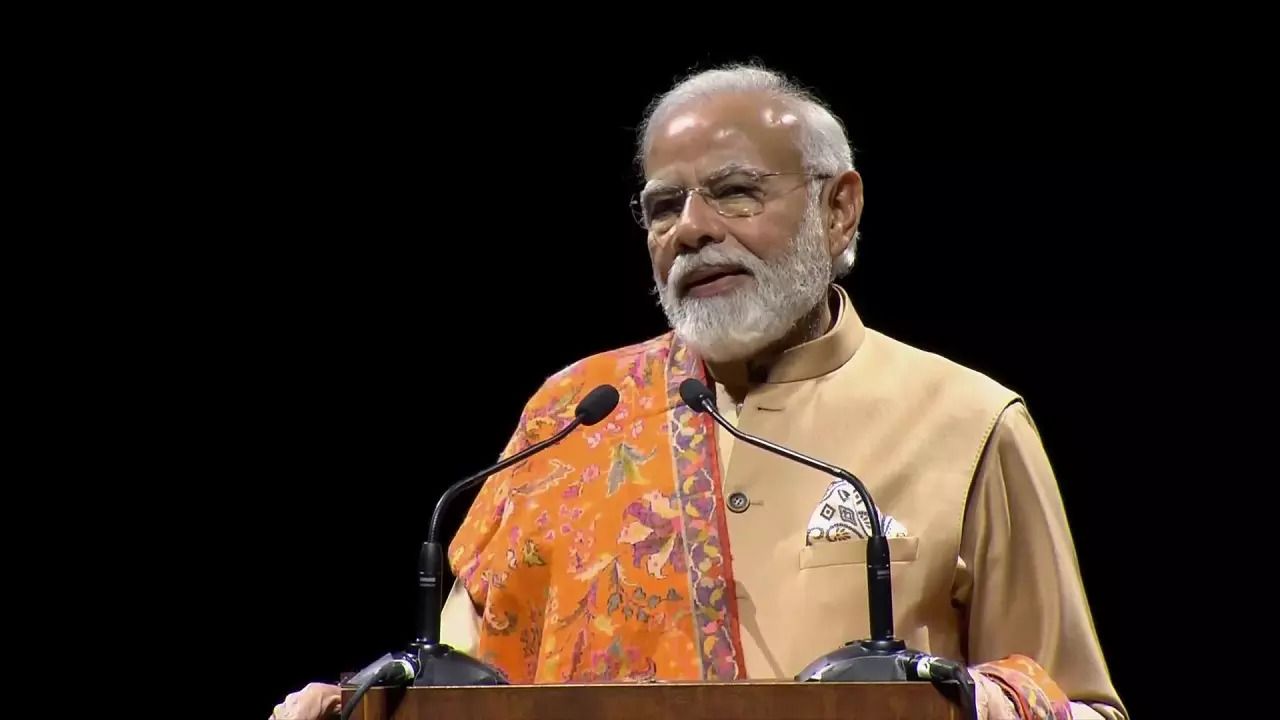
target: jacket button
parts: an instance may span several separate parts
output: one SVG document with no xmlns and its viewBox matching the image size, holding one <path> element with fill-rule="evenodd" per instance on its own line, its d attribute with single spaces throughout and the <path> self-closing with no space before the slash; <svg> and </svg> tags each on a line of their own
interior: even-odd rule
<svg viewBox="0 0 1280 720">
<path fill-rule="evenodd" d="M 743 492 L 735 492 L 730 494 L 727 500 L 728 508 L 732 511 L 738 513 L 742 513 L 746 511 L 750 503 L 749 499 Z"/>
</svg>

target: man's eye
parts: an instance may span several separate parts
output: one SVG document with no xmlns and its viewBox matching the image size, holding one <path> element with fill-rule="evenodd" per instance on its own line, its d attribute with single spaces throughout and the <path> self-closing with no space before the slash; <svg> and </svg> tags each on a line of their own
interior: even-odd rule
<svg viewBox="0 0 1280 720">
<path fill-rule="evenodd" d="M 731 197 L 738 196 L 755 197 L 758 193 L 758 189 L 754 186 L 743 184 L 728 184 L 717 188 L 715 192 L 717 197 Z"/>
<path fill-rule="evenodd" d="M 678 213 L 680 209 L 680 203 L 674 198 L 662 198 L 651 201 L 648 213 L 651 218 L 655 218 L 674 213 Z"/>
</svg>

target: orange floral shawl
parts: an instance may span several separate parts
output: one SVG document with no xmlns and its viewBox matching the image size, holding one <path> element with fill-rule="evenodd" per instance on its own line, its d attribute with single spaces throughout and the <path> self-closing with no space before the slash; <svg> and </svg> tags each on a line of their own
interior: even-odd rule
<svg viewBox="0 0 1280 720">
<path fill-rule="evenodd" d="M 645 343 L 582 360 L 550 378 L 527 405 L 504 456 L 544 439 L 571 422 L 577 402 L 598 384 L 613 383 L 622 396 L 616 410 L 604 423 L 574 432 L 560 444 L 487 479 L 449 548 L 450 566 L 482 613 L 478 655 L 504 671 L 513 683 L 673 680 L 733 681 L 747 678 L 738 629 L 714 424 L 680 402 L 678 387 L 688 376 L 707 380 L 705 368 L 679 340 L 668 334 Z"/>
</svg>

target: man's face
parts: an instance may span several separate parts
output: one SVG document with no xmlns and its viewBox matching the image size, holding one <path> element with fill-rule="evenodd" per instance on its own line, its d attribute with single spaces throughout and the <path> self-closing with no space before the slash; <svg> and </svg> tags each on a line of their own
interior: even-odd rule
<svg viewBox="0 0 1280 720">
<path fill-rule="evenodd" d="M 745 359 L 783 336 L 824 298 L 831 275 L 833 251 L 826 225 L 820 185 L 807 181 L 798 142 L 799 118 L 781 101 L 758 94 L 735 94 L 694 101 L 678 110 L 656 128 L 645 162 L 646 183 L 640 202 L 650 223 L 648 242 L 659 299 L 673 329 L 702 356 L 713 361 Z"/>
</svg>

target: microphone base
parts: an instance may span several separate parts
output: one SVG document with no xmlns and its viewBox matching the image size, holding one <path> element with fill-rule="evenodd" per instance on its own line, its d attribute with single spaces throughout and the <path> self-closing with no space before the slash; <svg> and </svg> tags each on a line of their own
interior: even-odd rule
<svg viewBox="0 0 1280 720">
<path fill-rule="evenodd" d="M 412 647 L 412 654 L 416 655 L 417 672 L 413 682 L 413 686 L 486 686 L 510 684 L 508 679 L 502 671 L 445 644 L 435 643 L 415 643 Z"/>
<path fill-rule="evenodd" d="M 842 647 L 815 660 L 794 678 L 802 682 L 917 682 L 907 672 L 906 660 L 922 653 L 908 647 L 901 640 L 878 641 L 861 640 L 848 643 Z"/>
</svg>

